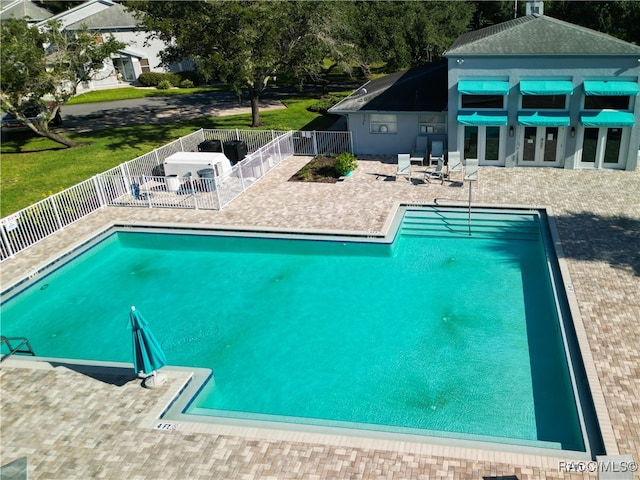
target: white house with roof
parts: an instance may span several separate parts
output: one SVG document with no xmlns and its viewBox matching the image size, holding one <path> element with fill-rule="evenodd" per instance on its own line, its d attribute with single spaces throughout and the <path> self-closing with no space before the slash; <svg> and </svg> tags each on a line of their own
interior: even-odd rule
<svg viewBox="0 0 640 480">
<path fill-rule="evenodd" d="M 422 122 L 428 118 L 428 112 L 415 112 L 409 104 L 416 104 L 421 86 L 402 82 L 403 75 L 384 82 L 371 82 L 332 108 L 330 112 L 347 116 L 349 129 L 354 136 L 354 153 L 409 153 L 418 136 L 427 134 L 430 145 L 444 133 L 446 151 L 459 153 L 462 159 L 477 159 L 480 165 L 512 166 L 546 166 L 563 168 L 636 169 L 640 144 L 640 106 L 638 101 L 640 68 L 640 47 L 599 32 L 535 13 L 499 24 L 460 35 L 445 54 L 447 65 L 447 85 L 430 96 L 439 95 L 446 99 L 439 113 L 446 118 L 446 129 Z M 376 129 L 380 119 L 394 128 Z M 438 83 L 424 78 L 431 88 L 439 88 Z M 397 101 L 397 94 L 406 98 L 404 103 Z"/>
<path fill-rule="evenodd" d="M 147 39 L 147 32 L 138 27 L 136 18 L 120 4 L 110 0 L 90 0 L 78 6 L 42 21 L 41 25 L 52 19 L 60 22 L 62 30 L 70 33 L 85 26 L 100 38 L 112 35 L 118 40 L 127 45 L 119 54 L 105 61 L 102 70 L 89 82 L 80 86 L 80 90 L 99 88 L 106 88 L 134 82 L 142 72 L 153 71 L 163 72 L 168 71 L 179 71 L 193 69 L 193 63 L 189 61 L 182 62 L 172 65 L 167 69 L 161 65 L 160 52 L 167 47 L 165 43 L 157 39 Z"/>
</svg>

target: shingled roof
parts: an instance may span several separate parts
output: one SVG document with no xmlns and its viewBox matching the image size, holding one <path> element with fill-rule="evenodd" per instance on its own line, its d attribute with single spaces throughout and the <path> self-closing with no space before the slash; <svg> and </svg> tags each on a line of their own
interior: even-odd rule
<svg viewBox="0 0 640 480">
<path fill-rule="evenodd" d="M 85 25 L 91 30 L 106 30 L 129 29 L 136 29 L 137 21 L 134 16 L 130 13 L 120 4 L 115 4 L 106 9 L 96 13 L 66 27 L 66 30 L 76 30 L 81 29 Z"/>
<path fill-rule="evenodd" d="M 546 16 L 542 15 L 529 15 L 460 35 L 445 54 L 447 56 L 464 55 L 640 55 L 640 46 L 632 44 L 603 33 Z"/>
<path fill-rule="evenodd" d="M 41 21 L 49 18 L 53 16 L 53 14 L 47 10 L 35 4 L 29 0 L 17 0 L 13 1 L 0 1 L 0 20 L 6 20 L 10 18 L 22 19 L 23 18 L 29 18 L 31 22 Z"/>
<path fill-rule="evenodd" d="M 357 111 L 384 111 L 393 112 L 420 111 L 437 112 L 446 110 L 447 102 L 447 60 L 427 64 L 407 70 L 394 73 L 369 82 L 330 109 L 331 113 L 343 113 Z"/>
</svg>

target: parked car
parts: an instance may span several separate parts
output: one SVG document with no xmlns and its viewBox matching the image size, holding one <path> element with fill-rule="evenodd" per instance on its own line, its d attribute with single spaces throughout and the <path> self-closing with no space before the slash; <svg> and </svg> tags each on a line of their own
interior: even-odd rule
<svg viewBox="0 0 640 480">
<path fill-rule="evenodd" d="M 1 120 L 1 130 L 3 134 L 7 134 L 17 132 L 21 132 L 30 131 L 29 127 L 24 124 L 11 113 L 6 113 Z M 25 109 L 25 116 L 29 119 L 36 120 L 37 116 L 43 111 L 43 108 L 47 108 L 51 111 L 56 106 L 53 104 L 49 104 L 45 107 L 40 104 L 36 104 Z M 55 116 L 51 119 L 49 123 L 54 126 L 58 126 L 62 124 L 61 109 L 58 109 Z"/>
</svg>

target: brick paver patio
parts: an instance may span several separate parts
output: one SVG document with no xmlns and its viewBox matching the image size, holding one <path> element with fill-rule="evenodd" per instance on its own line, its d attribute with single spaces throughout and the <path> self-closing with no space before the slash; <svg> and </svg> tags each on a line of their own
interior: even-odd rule
<svg viewBox="0 0 640 480">
<path fill-rule="evenodd" d="M 542 460 L 504 452 L 471 451 L 417 443 L 346 441 L 341 446 L 331 442 L 311 442 L 303 435 L 267 435 L 256 430 L 240 437 L 214 428 L 167 431 L 154 430 L 148 412 L 160 412 L 167 398 L 186 379 L 186 372 L 171 372 L 166 387 L 158 390 L 141 389 L 139 381 L 122 374 L 91 375 L 72 367 L 11 360 L 1 364 L 0 466 L 26 455 L 31 479 L 109 478 L 114 479 L 302 478 L 307 479 L 340 478 L 366 479 L 399 478 L 514 478 L 523 479 L 583 478 L 582 474 L 558 472 L 558 458 Z M 473 204 L 549 206 L 556 220 L 566 260 L 619 454 L 632 454 L 640 462 L 640 249 L 640 171 L 587 171 L 488 167 L 480 169 L 480 180 L 473 190 Z M 467 201 L 468 187 L 455 184 L 425 184 L 418 169 L 412 182 L 394 176 L 395 164 L 383 158 L 362 158 L 354 175 L 337 184 L 290 183 L 286 180 L 309 159 L 296 156 L 287 160 L 222 211 L 189 211 L 161 209 L 105 208 L 0 265 L 3 289 L 56 254 L 111 223 L 168 223 L 368 232 L 382 232 L 397 202 L 421 203 Z"/>
</svg>

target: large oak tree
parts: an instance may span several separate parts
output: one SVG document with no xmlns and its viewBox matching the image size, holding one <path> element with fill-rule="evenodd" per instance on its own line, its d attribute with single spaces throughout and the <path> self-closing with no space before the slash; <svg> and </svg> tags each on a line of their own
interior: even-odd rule
<svg viewBox="0 0 640 480">
<path fill-rule="evenodd" d="M 328 57 L 344 70 L 348 70 L 355 60 L 353 46 L 344 40 L 342 30 L 348 27 L 348 19 L 341 15 L 339 2 L 283 1 L 211 1 L 176 2 L 134 1 L 126 2 L 127 7 L 136 12 L 141 23 L 151 35 L 164 41 L 170 46 L 162 53 L 163 62 L 168 63 L 185 58 L 193 59 L 199 71 L 208 79 L 215 78 L 227 83 L 238 92 L 248 90 L 252 111 L 252 127 L 260 126 L 259 100 L 261 95 L 277 76 L 301 80 L 316 76 L 322 71 L 324 59 Z"/>
</svg>

